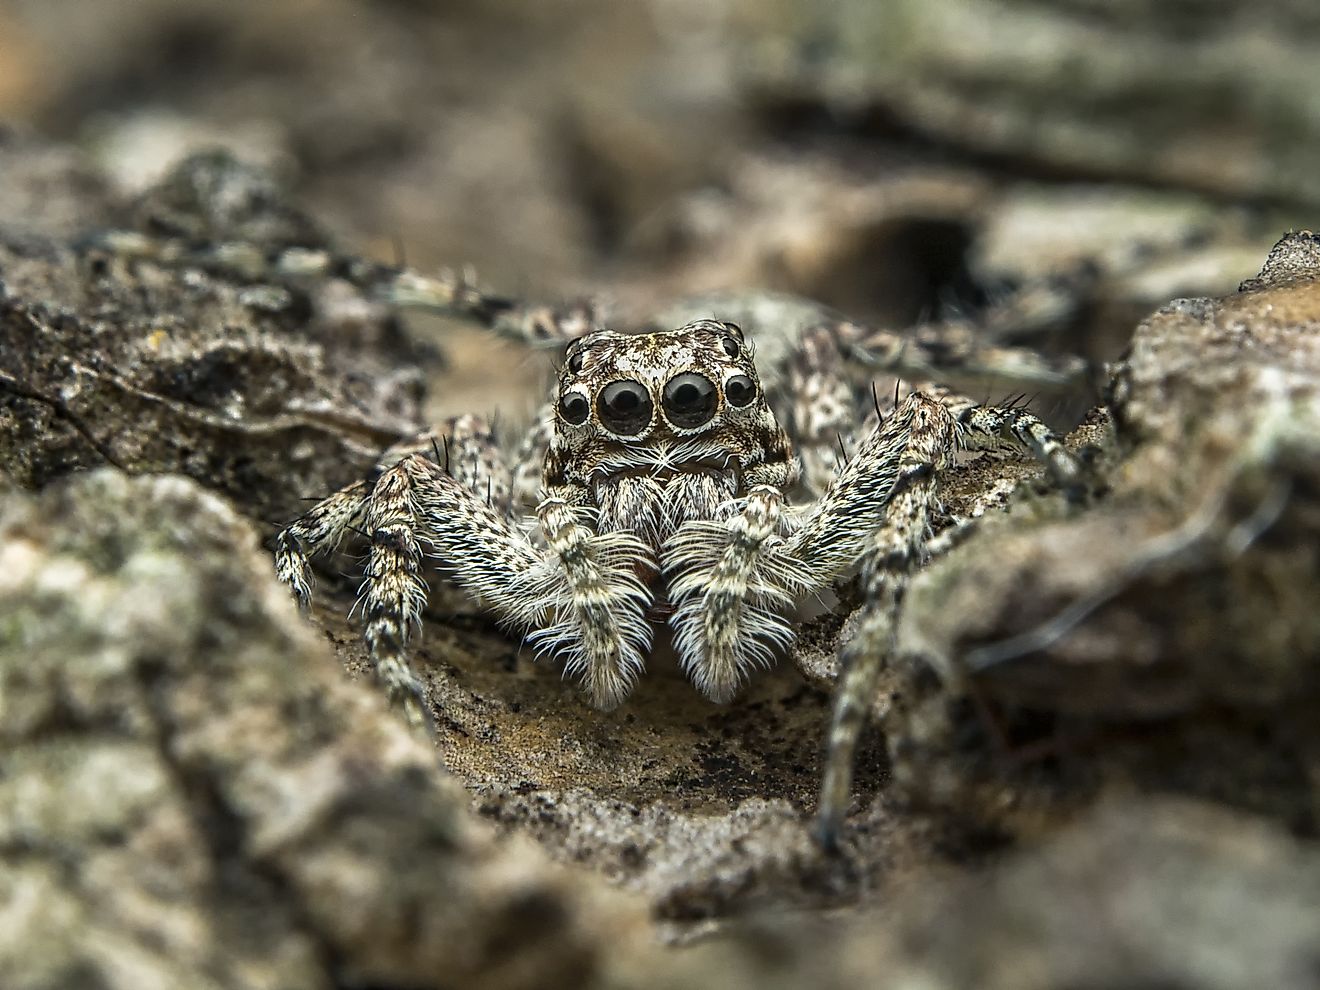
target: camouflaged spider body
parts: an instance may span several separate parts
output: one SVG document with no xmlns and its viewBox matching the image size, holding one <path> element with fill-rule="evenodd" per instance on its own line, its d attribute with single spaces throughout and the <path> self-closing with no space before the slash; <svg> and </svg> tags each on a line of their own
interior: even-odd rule
<svg viewBox="0 0 1320 990">
<path fill-rule="evenodd" d="M 799 458 L 766 397 L 747 342 L 735 324 L 703 319 L 672 331 L 632 335 L 600 330 L 571 340 L 552 400 L 521 449 L 519 471 L 511 471 L 489 432 L 474 416 L 450 421 L 444 458 L 431 434 L 388 452 L 375 479 L 361 481 L 329 497 L 276 537 L 277 570 L 305 606 L 311 593 L 309 556 L 335 547 L 349 531 L 362 531 L 371 541 L 362 597 L 366 639 L 379 678 L 414 721 L 430 723 L 424 692 L 409 666 L 404 645 L 427 600 L 422 566 L 427 558 L 538 649 L 559 657 L 596 707 L 610 709 L 626 698 L 644 668 L 658 627 L 667 626 L 679 663 L 698 690 L 715 702 L 730 701 L 753 666 L 768 663 L 792 642 L 794 609 L 829 590 L 836 579 L 861 567 L 868 605 L 857 636 L 845 646 L 821 810 L 821 838 L 832 842 L 847 802 L 851 756 L 889 640 L 903 581 L 928 551 L 940 472 L 958 448 L 1016 444 L 1035 452 L 1063 485 L 1076 485 L 1081 473 L 1074 458 L 1040 420 L 1022 408 L 983 406 L 934 386 L 895 394 L 890 409 L 858 410 L 856 393 L 834 366 L 843 350 L 826 330 L 803 335 L 785 379 L 794 390 L 791 420 L 801 435 L 815 501 L 790 508 L 789 495 L 799 478 Z M 854 449 L 843 464 L 825 471 L 819 436 L 834 422 L 849 422 Z M 531 485 L 523 468 L 538 461 L 544 466 L 529 527 L 516 511 Z"/>
<path fill-rule="evenodd" d="M 305 604 L 311 591 L 306 556 L 337 543 L 349 529 L 362 529 L 373 539 L 363 600 L 368 644 L 387 689 L 407 706 L 423 699 L 402 651 L 408 628 L 418 620 L 426 596 L 419 572 L 423 556 L 432 555 L 446 573 L 521 631 L 539 651 L 555 655 L 581 680 L 591 704 L 607 710 L 624 700 L 644 668 L 657 623 L 670 622 L 682 665 L 699 689 L 714 701 L 731 699 L 751 659 L 770 659 L 761 641 L 786 642 L 788 629 L 780 621 L 750 630 L 749 646 L 732 651 L 706 650 L 699 630 L 691 569 L 707 538 L 719 542 L 719 535 L 687 526 L 733 516 L 751 491 L 773 490 L 776 501 L 797 476 L 797 463 L 787 436 L 768 405 L 742 332 L 733 324 L 705 320 L 672 332 L 636 335 L 597 331 L 570 343 L 553 400 L 523 457 L 543 464 L 531 535 L 525 537 L 510 496 L 517 481 L 507 474 L 492 439 L 475 418 L 459 418 L 444 442 L 451 455 L 439 464 L 429 437 L 387 454 L 375 483 L 354 484 L 316 507 L 277 537 L 279 572 Z"/>
<path fill-rule="evenodd" d="M 691 601 L 682 582 L 699 533 L 687 524 L 729 517 L 750 491 L 767 486 L 781 493 L 797 479 L 797 465 L 789 440 L 768 405 L 742 331 L 733 324 L 704 320 L 671 332 L 632 336 L 603 331 L 575 341 L 568 349 L 555 403 L 555 426 L 545 461 L 543 496 L 586 510 L 585 517 L 596 534 L 621 533 L 637 540 L 631 565 L 646 590 L 629 614 L 618 645 L 603 643 L 582 649 L 570 640 L 552 646 L 569 657 L 570 669 L 581 670 L 588 695 L 597 708 L 612 708 L 625 697 L 643 666 L 655 623 L 668 621 L 676 633 L 675 644 L 683 668 L 702 693 L 718 703 L 733 698 L 745 669 L 745 661 L 709 651 L 692 628 Z M 582 607 L 588 611 L 592 579 L 584 574 Z M 753 631 L 761 638 L 778 631 L 764 628 Z M 648 624 L 636 624 L 638 605 Z"/>
</svg>

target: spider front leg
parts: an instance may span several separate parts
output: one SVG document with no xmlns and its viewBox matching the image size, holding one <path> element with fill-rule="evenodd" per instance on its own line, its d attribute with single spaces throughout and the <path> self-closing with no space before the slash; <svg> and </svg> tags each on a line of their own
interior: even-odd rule
<svg viewBox="0 0 1320 990">
<path fill-rule="evenodd" d="M 885 521 L 888 504 L 916 476 L 944 464 L 954 448 L 955 420 L 941 404 L 917 392 L 901 402 L 897 410 L 867 438 L 799 528 L 785 536 L 778 492 L 752 488 L 743 511 L 726 523 L 701 521 L 685 524 L 665 547 L 673 575 L 670 586 L 676 609 L 671 621 L 680 658 L 700 687 L 715 700 L 727 700 L 754 664 L 766 662 L 776 648 L 792 642 L 793 632 L 786 613 L 797 602 L 825 590 L 831 581 L 862 559 Z"/>
<path fill-rule="evenodd" d="M 509 478 L 491 431 L 479 417 L 465 416 L 449 420 L 443 440 L 429 433 L 389 449 L 380 460 L 375 481 L 358 481 L 324 499 L 275 537 L 276 576 L 289 585 L 302 611 L 308 610 L 312 589 L 310 559 L 336 549 L 349 533 L 361 533 L 371 541 L 361 604 L 367 620 L 364 636 L 377 675 L 392 701 L 404 710 L 410 722 L 429 727 L 430 717 L 420 682 L 413 673 L 406 657 L 406 639 L 413 624 L 418 622 L 426 600 L 426 586 L 420 575 L 422 549 L 415 531 L 416 508 L 408 469 L 400 465 L 429 456 L 442 457 L 458 482 L 495 512 L 507 514 L 511 495 Z"/>
</svg>

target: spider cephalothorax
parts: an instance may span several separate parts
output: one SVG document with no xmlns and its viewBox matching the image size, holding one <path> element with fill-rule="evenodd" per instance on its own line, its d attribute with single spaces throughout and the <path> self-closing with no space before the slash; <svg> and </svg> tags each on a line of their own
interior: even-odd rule
<svg viewBox="0 0 1320 990">
<path fill-rule="evenodd" d="M 408 664 L 404 645 L 427 600 L 422 568 L 427 557 L 539 650 L 559 657 L 596 707 L 610 709 L 627 697 L 645 666 L 657 626 L 667 625 L 680 664 L 696 687 L 714 702 L 731 700 L 748 673 L 792 642 L 794 607 L 827 591 L 835 579 L 861 566 L 873 612 L 844 652 L 846 674 L 839 694 L 821 817 L 826 838 L 832 836 L 847 795 L 847 764 L 905 575 L 926 552 L 937 496 L 938 474 L 957 448 L 1014 443 L 1034 451 L 1065 486 L 1078 483 L 1078 462 L 1038 418 L 1021 408 L 982 406 L 942 389 L 896 391 L 888 409 L 855 413 L 850 455 L 831 473 L 814 447 L 819 499 L 790 509 L 788 498 L 800 472 L 792 444 L 764 395 L 747 340 L 733 323 L 702 319 L 672 331 L 632 335 L 597 330 L 570 342 L 554 392 L 521 454 L 544 465 L 531 520 L 519 519 L 517 497 L 527 473 L 511 471 L 488 428 L 473 416 L 450 421 L 442 457 L 432 434 L 386 453 L 375 479 L 357 482 L 320 503 L 277 536 L 277 570 L 305 605 L 311 592 L 308 555 L 330 549 L 352 530 L 365 533 L 371 543 L 362 599 L 366 638 L 379 677 L 417 721 L 431 720 L 423 691 Z M 830 335 L 804 333 L 798 371 L 816 385 L 809 392 L 849 400 L 849 387 L 832 375 Z M 791 422 L 814 422 L 799 411 Z"/>
<path fill-rule="evenodd" d="M 791 481 L 797 468 L 788 439 L 765 400 L 750 351 L 737 325 L 705 320 L 675 331 L 638 335 L 600 331 L 574 341 L 567 352 L 557 388 L 554 429 L 546 456 L 543 480 L 546 491 L 573 487 L 596 512 L 596 532 L 627 530 L 642 539 L 659 557 L 665 542 L 687 520 L 715 518 L 719 508 L 764 479 L 782 485 Z"/>
</svg>

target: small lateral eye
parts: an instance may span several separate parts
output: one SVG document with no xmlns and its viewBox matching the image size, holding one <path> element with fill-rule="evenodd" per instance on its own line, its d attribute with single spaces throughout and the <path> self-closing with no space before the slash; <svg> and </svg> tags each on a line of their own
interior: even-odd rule
<svg viewBox="0 0 1320 990">
<path fill-rule="evenodd" d="M 737 339 L 730 335 L 727 335 L 721 338 L 721 345 L 726 354 L 731 358 L 737 358 L 741 352 L 741 346 Z"/>
<path fill-rule="evenodd" d="M 757 391 L 756 384 L 746 375 L 735 375 L 727 380 L 724 384 L 725 397 L 730 404 L 736 407 L 742 407 L 747 405 L 755 398 Z"/>
<path fill-rule="evenodd" d="M 586 421 L 590 412 L 590 404 L 586 396 L 578 392 L 566 392 L 561 396 L 558 406 L 560 416 L 571 425 L 580 425 Z"/>
<path fill-rule="evenodd" d="M 584 360 L 584 351 L 580 349 L 575 351 L 568 356 L 567 367 L 570 372 L 576 374 L 580 372 L 583 366 Z"/>
</svg>

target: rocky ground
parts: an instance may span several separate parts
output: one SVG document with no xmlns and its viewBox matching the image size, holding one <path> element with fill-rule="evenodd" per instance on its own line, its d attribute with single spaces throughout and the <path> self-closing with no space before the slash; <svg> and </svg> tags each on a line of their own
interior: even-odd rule
<svg viewBox="0 0 1320 990">
<path fill-rule="evenodd" d="M 1307 41 L 1320 27 L 1304 5 L 1277 0 L 1249 18 L 1229 4 L 1125 5 L 1124 18 L 1074 3 L 1003 4 L 975 47 L 933 41 L 973 33 L 968 4 L 873 5 L 657 5 L 641 19 L 614 5 L 524 6 L 325 5 L 109 4 L 72 21 L 58 3 L 0 10 L 0 110 L 28 122 L 0 133 L 0 986 L 11 987 L 853 987 L 1312 987 L 1320 968 L 1320 729 L 1320 587 L 1320 238 L 1299 232 L 1320 198 L 1306 162 L 1320 132 L 1304 93 Z M 716 310 L 760 336 L 767 365 L 799 329 L 836 311 L 912 338 L 1030 345 L 1062 374 L 974 372 L 963 387 L 1039 393 L 1034 405 L 1090 459 L 1096 484 L 1084 503 L 1064 499 L 1028 460 L 971 460 L 948 474 L 947 500 L 983 523 L 913 581 L 862 751 L 841 850 L 827 855 L 810 838 L 837 643 L 853 629 L 847 607 L 806 624 L 794 655 L 727 707 L 711 706 L 661 662 L 620 710 L 602 715 L 461 597 L 435 593 L 415 651 L 439 726 L 435 743 L 413 737 L 374 688 L 352 610 L 360 564 L 348 553 L 323 570 L 309 621 L 273 579 L 268 538 L 307 502 L 365 474 L 384 446 L 447 413 L 498 410 L 511 437 L 538 401 L 548 361 L 458 320 L 399 313 L 372 291 L 365 257 L 390 259 L 396 237 L 418 269 L 477 261 L 485 284 L 558 303 L 591 292 L 611 322 L 672 324 Z M 288 247 L 330 250 L 345 264 L 297 278 L 270 265 Z"/>
</svg>

